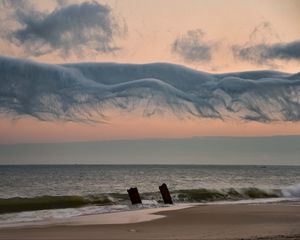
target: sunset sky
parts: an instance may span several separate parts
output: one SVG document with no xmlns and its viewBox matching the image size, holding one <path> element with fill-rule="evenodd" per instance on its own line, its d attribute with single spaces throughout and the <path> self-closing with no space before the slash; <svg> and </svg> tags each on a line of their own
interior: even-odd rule
<svg viewBox="0 0 300 240">
<path fill-rule="evenodd" d="M 149 1 L 133 0 L 119 0 L 90 2 L 65 0 L 59 1 L 17 1 L 1 0 L 0 5 L 0 56 L 53 64 L 88 62 L 148 63 L 163 62 L 182 65 L 200 71 L 212 73 L 222 73 L 261 70 L 274 70 L 292 74 L 300 71 L 300 0 L 261 0 L 245 1 L 229 0 L 225 1 L 217 0 L 153 0 Z M 144 117 L 134 113 L 129 114 L 111 109 L 112 114 L 105 123 L 69 121 L 63 119 L 43 120 L 27 114 L 12 114 L 11 109 L 3 108 L 1 101 L 5 101 L 5 94 L 0 92 L 0 144 L 26 142 L 49 142 L 152 138 L 178 138 L 198 136 L 239 136 L 300 135 L 300 116 L 296 115 L 292 120 L 253 121 L 234 119 L 196 118 L 179 118 L 175 116 L 156 116 Z M 299 83 L 295 88 L 294 97 L 299 107 Z M 0 75 L 5 73 L 4 65 L 0 65 Z M 78 16 L 78 22 L 71 21 Z"/>
</svg>

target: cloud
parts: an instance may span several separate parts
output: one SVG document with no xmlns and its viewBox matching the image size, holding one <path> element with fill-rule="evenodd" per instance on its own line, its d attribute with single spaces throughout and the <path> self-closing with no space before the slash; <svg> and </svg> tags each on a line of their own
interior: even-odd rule
<svg viewBox="0 0 300 240">
<path fill-rule="evenodd" d="M 249 61 L 260 64 L 267 64 L 274 60 L 295 60 L 300 61 L 300 40 L 288 43 L 280 43 L 268 45 L 266 44 L 260 44 L 252 46 L 242 46 L 236 45 L 232 47 L 233 52 L 235 57 L 237 57 L 243 60 Z"/>
<path fill-rule="evenodd" d="M 53 11 L 49 12 L 40 11 L 34 8 L 29 2 L 19 1 L 3 1 L 2 8 L 10 9 L 13 13 L 10 20 L 14 18 L 16 27 L 13 30 L 9 31 L 6 37 L 14 44 L 24 49 L 27 54 L 35 56 L 39 56 L 49 53 L 56 52 L 63 56 L 67 56 L 71 54 L 82 56 L 85 50 L 97 53 L 109 53 L 114 52 L 120 48 L 115 45 L 115 38 L 122 35 L 126 32 L 126 28 L 120 25 L 113 16 L 111 8 L 107 5 L 103 5 L 94 1 L 77 4 L 66 5 L 66 1 L 58 1 L 58 5 Z"/>
<path fill-rule="evenodd" d="M 120 111 L 124 114 L 139 113 L 146 117 L 153 116 L 174 115 L 180 118 L 215 118 L 227 121 L 232 119 L 263 122 L 284 121 L 300 121 L 300 75 L 269 71 L 256 71 L 221 74 L 210 74 L 189 69 L 178 65 L 157 63 L 158 64 L 140 64 L 86 63 L 55 65 L 51 64 L 43 64 L 24 60 L 0 57 L 0 113 L 14 117 L 30 116 L 45 121 L 57 120 L 68 121 L 109 121 L 109 112 Z"/>
<path fill-rule="evenodd" d="M 249 39 L 247 43 L 245 44 L 252 45 L 250 44 L 254 45 L 259 43 L 263 43 L 267 44 L 268 43 L 281 41 L 281 39 L 279 35 L 271 23 L 267 21 L 264 21 L 262 22 L 256 26 L 254 28 L 249 35 Z"/>
<path fill-rule="evenodd" d="M 185 34 L 176 38 L 173 43 L 172 42 L 171 49 L 172 53 L 179 55 L 183 59 L 188 62 L 209 62 L 211 59 L 211 53 L 213 46 L 213 44 L 204 41 L 204 38 L 205 34 L 201 29 L 197 29 L 195 30 L 191 30 L 189 31 Z"/>
<path fill-rule="evenodd" d="M 2 9 L 7 8 L 27 8 L 27 4 L 28 4 L 30 3 L 25 1 L 27 0 L 1 0 L 0 2 L 0 6 Z"/>
<path fill-rule="evenodd" d="M 281 40 L 279 36 L 269 22 L 263 22 L 255 27 L 249 36 L 249 41 L 244 44 L 237 45 L 233 45 L 231 49 L 235 57 L 242 60 L 251 62 L 260 65 L 267 65 L 275 67 L 274 61 L 279 60 L 287 61 L 288 60 L 293 60 L 300 61 L 300 40 L 284 43 Z"/>
</svg>

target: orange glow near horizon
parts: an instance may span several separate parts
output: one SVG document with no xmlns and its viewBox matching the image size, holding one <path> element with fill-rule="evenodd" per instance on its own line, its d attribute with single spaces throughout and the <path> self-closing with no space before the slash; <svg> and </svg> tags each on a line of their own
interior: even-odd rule
<svg viewBox="0 0 300 240">
<path fill-rule="evenodd" d="M 133 119 L 129 118 L 120 118 L 107 124 L 88 124 L 69 122 L 44 122 L 29 118 L 13 121 L 6 119 L 0 119 L 0 144 L 28 143 L 37 142 L 61 142 L 84 141 L 128 139 L 163 138 L 188 138 L 198 136 L 262 136 L 285 135 L 300 135 L 300 123 L 284 122 L 286 123 L 274 123 L 240 122 L 237 121 L 229 122 L 219 120 L 205 119 L 182 120 L 166 118 L 161 119 L 155 118 L 141 118 Z"/>
</svg>

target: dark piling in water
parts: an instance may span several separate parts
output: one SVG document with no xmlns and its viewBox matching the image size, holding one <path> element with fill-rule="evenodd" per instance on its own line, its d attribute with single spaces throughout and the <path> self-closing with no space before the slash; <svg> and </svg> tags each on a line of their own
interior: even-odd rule
<svg viewBox="0 0 300 240">
<path fill-rule="evenodd" d="M 163 200 L 165 204 L 173 204 L 173 203 L 170 193 L 166 184 L 164 182 L 160 187 L 159 185 L 159 189 L 161 193 Z"/>
<path fill-rule="evenodd" d="M 132 204 L 141 204 L 142 202 L 137 188 L 135 187 L 136 188 L 131 188 L 127 190 L 129 196 Z"/>
</svg>

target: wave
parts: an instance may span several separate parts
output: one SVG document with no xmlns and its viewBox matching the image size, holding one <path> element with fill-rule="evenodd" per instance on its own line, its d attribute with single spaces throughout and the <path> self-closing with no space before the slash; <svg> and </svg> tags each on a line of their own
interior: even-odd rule
<svg viewBox="0 0 300 240">
<path fill-rule="evenodd" d="M 98 205 L 98 206 L 122 204 L 129 205 L 130 203 L 127 194 L 121 193 L 107 193 L 109 194 L 104 194 L 81 196 L 40 196 L 29 198 L 13 197 L 15 198 L 0 198 L 0 214 L 25 211 L 30 211 L 50 209 L 75 208 L 91 205 Z M 175 203 L 199 203 L 219 201 L 228 201 L 247 200 L 263 198 L 279 198 L 283 197 L 287 198 L 296 197 L 300 197 L 300 184 L 281 189 L 263 189 L 252 187 L 246 188 L 208 189 L 204 188 L 196 189 L 184 189 L 171 191 L 172 197 Z M 146 205 L 149 201 L 152 208 L 154 203 L 159 205 L 163 202 L 159 192 L 147 192 L 141 193 L 141 197 Z"/>
<path fill-rule="evenodd" d="M 284 197 L 299 197 L 300 199 L 300 183 L 298 184 L 297 184 L 287 187 L 283 189 L 282 188 L 282 193 Z"/>
<path fill-rule="evenodd" d="M 13 197 L 15 198 L 4 198 L 0 199 L 0 213 L 7 213 L 24 211 L 28 211 L 49 209 L 72 208 L 81 207 L 87 205 L 104 205 L 113 204 L 114 200 L 108 196 L 98 196 L 91 195 L 87 196 L 40 196 L 29 198 Z"/>
<path fill-rule="evenodd" d="M 181 202 L 203 202 L 214 201 L 231 200 L 229 201 L 238 200 L 252 199 L 263 198 L 275 198 L 282 197 L 282 193 L 280 189 L 265 190 L 257 188 L 246 188 L 238 189 L 230 188 L 228 189 L 217 190 L 203 189 L 197 189 L 179 190 L 175 192 L 175 199 Z"/>
</svg>

